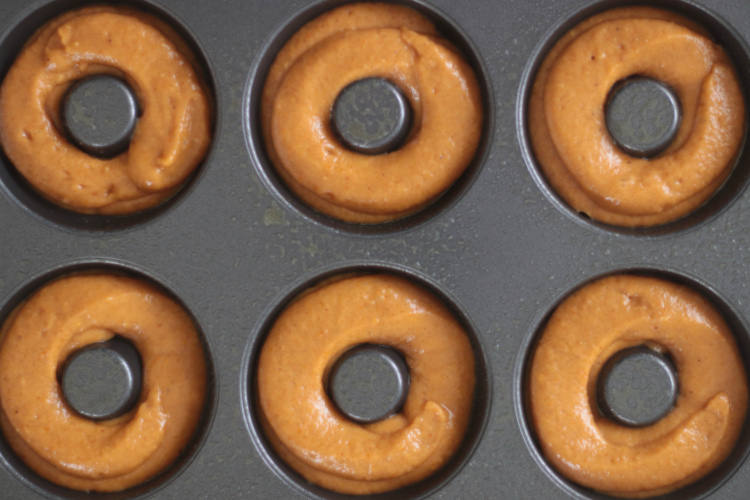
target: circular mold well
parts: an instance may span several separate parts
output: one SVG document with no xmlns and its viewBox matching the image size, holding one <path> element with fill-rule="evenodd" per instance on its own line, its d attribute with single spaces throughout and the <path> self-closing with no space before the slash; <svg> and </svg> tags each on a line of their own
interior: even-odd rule
<svg viewBox="0 0 750 500">
<path fill-rule="evenodd" d="M 699 293 L 720 312 L 732 332 L 746 370 L 746 375 L 750 383 L 750 330 L 746 321 L 736 307 L 710 285 L 697 278 L 677 271 L 659 268 L 633 267 L 616 269 L 585 279 L 561 295 L 545 313 L 537 318 L 522 342 L 515 364 L 513 386 L 514 408 L 518 425 L 524 441 L 531 455 L 545 475 L 549 477 L 554 484 L 571 497 L 582 500 L 613 500 L 621 497 L 610 496 L 580 485 L 562 475 L 544 458 L 533 424 L 528 386 L 533 358 L 536 347 L 550 317 L 561 303 L 578 290 L 605 277 L 623 274 L 658 278 L 687 287 Z M 738 470 L 750 452 L 750 408 L 748 408 L 744 424 L 733 450 L 719 466 L 702 478 L 670 493 L 646 498 L 658 498 L 664 500 L 693 500 L 706 498 L 720 490 L 723 484 Z"/>
<path fill-rule="evenodd" d="M 731 173 L 728 178 L 707 201 L 690 213 L 670 222 L 659 225 L 644 227 L 626 227 L 603 223 L 575 210 L 557 193 L 544 174 L 537 160 L 530 138 L 529 109 L 533 85 L 539 69 L 548 53 L 562 36 L 585 19 L 610 9 L 633 6 L 644 6 L 643 2 L 628 0 L 599 0 L 572 12 L 554 26 L 534 50 L 524 71 L 518 93 L 516 113 L 519 143 L 528 168 L 540 189 L 555 207 L 580 224 L 605 233 L 629 236 L 659 236 L 672 234 L 693 228 L 717 216 L 745 191 L 750 177 L 750 150 L 747 146 L 747 140 L 750 106 L 747 89 L 750 85 L 750 50 L 743 38 L 730 24 L 708 9 L 686 0 L 658 0 L 648 2 L 648 6 L 672 11 L 689 19 L 704 28 L 717 44 L 723 47 L 733 63 L 745 101 L 745 133 Z"/>
<path fill-rule="evenodd" d="M 447 210 L 457 202 L 475 181 L 488 156 L 494 125 L 495 105 L 489 73 L 476 47 L 460 26 L 441 11 L 419 0 L 394 0 L 385 2 L 413 8 L 434 23 L 441 35 L 453 44 L 475 72 L 480 91 L 484 113 L 481 138 L 474 158 L 460 177 L 436 199 L 417 212 L 400 219 L 374 224 L 362 224 L 343 221 L 317 211 L 298 198 L 278 174 L 267 153 L 262 132 L 261 107 L 261 98 L 266 78 L 277 54 L 291 37 L 307 23 L 331 9 L 355 2 L 340 0 L 325 0 L 300 10 L 271 35 L 268 41 L 260 50 L 251 70 L 245 92 L 243 114 L 245 136 L 250 155 L 262 181 L 279 202 L 289 210 L 317 224 L 343 232 L 367 235 L 386 234 L 413 228 Z"/>
<path fill-rule="evenodd" d="M 453 456 L 443 467 L 419 482 L 390 491 L 366 496 L 375 500 L 399 500 L 424 498 L 432 494 L 455 477 L 470 458 L 481 440 L 488 420 L 492 397 L 489 363 L 476 329 L 468 318 L 456 305 L 456 301 L 428 278 L 409 269 L 382 263 L 355 263 L 344 266 L 329 267 L 312 276 L 299 280 L 294 284 L 263 313 L 260 321 L 254 329 L 244 354 L 240 382 L 243 413 L 248 430 L 259 453 L 271 470 L 287 484 L 295 490 L 310 497 L 329 500 L 352 500 L 363 496 L 339 493 L 309 482 L 280 458 L 266 437 L 261 424 L 256 375 L 259 355 L 267 335 L 277 318 L 293 301 L 307 290 L 324 282 L 352 276 L 375 274 L 389 274 L 405 278 L 431 293 L 445 304 L 466 331 L 475 355 L 476 384 L 471 417 L 464 439 Z"/>
<path fill-rule="evenodd" d="M 108 6 L 125 7 L 150 14 L 163 21 L 177 33 L 192 53 L 197 67 L 205 83 L 212 111 L 212 121 L 211 125 L 213 140 L 203 160 L 185 181 L 175 194 L 155 207 L 130 214 L 116 215 L 83 214 L 66 209 L 50 201 L 38 192 L 16 169 L 4 152 L 0 150 L 0 190 L 25 210 L 36 217 L 60 227 L 86 231 L 108 231 L 125 229 L 151 221 L 170 209 L 192 190 L 205 167 L 210 161 L 216 142 L 216 125 L 219 113 L 215 82 L 212 69 L 206 54 L 193 31 L 173 13 L 146 0 L 134 0 L 126 3 L 121 1 L 107 2 Z M 66 12 L 92 5 L 102 5 L 98 0 L 52 0 L 45 3 L 37 3 L 24 10 L 10 25 L 7 31 L 0 33 L 0 78 L 4 78 L 24 45 L 43 24 Z"/>
<path fill-rule="evenodd" d="M 159 279 L 151 273 L 126 263 L 109 260 L 92 260 L 63 263 L 53 268 L 42 271 L 29 278 L 0 303 L 0 326 L 13 311 L 44 285 L 65 276 L 83 273 L 98 273 L 102 272 L 139 279 L 163 291 L 183 308 L 193 320 L 202 342 L 206 363 L 206 397 L 201 416 L 194 435 L 173 463 L 154 477 L 136 486 L 117 492 L 87 492 L 70 489 L 56 484 L 39 475 L 22 461 L 16 454 L 7 441 L 4 435 L 0 432 L 0 464 L 15 478 L 37 494 L 51 499 L 80 500 L 118 500 L 146 498 L 163 489 L 185 470 L 199 452 L 206 440 L 216 412 L 217 400 L 217 387 L 216 374 L 209 345 L 199 323 L 188 306 Z"/>
</svg>

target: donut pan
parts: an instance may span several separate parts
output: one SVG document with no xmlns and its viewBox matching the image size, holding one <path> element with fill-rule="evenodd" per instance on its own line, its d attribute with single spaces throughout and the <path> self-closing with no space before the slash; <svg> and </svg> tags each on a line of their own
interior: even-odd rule
<svg viewBox="0 0 750 500">
<path fill-rule="evenodd" d="M 526 103 L 534 73 L 545 52 L 564 31 L 591 13 L 633 2 L 576 0 L 493 1 L 399 0 L 425 13 L 464 54 L 477 72 L 485 107 L 484 133 L 475 162 L 443 197 L 418 214 L 401 221 L 372 226 L 346 225 L 311 211 L 294 198 L 270 168 L 260 139 L 258 109 L 263 79 L 276 52 L 299 26 L 343 1 L 224 1 L 134 0 L 127 4 L 159 15 L 187 39 L 203 65 L 214 94 L 216 113 L 213 144 L 204 162 L 182 191 L 160 207 L 134 216 L 100 217 L 69 214 L 51 205 L 26 186 L 4 156 L 0 156 L 0 320 L 41 283 L 62 274 L 89 269 L 107 269 L 144 278 L 166 289 L 192 314 L 204 338 L 210 363 L 209 396 L 198 435 L 172 468 L 145 484 L 117 494 L 86 494 L 57 487 L 31 473 L 0 439 L 0 498 L 350 498 L 308 484 L 278 460 L 264 438 L 255 413 L 253 372 L 257 351 L 273 318 L 296 294 L 315 283 L 338 274 L 384 271 L 405 276 L 434 291 L 452 307 L 469 332 L 477 355 L 477 392 L 472 423 L 464 444 L 447 466 L 423 482 L 386 494 L 381 498 L 611 498 L 574 485 L 556 474 L 542 459 L 528 421 L 525 390 L 526 362 L 534 346 L 534 337 L 556 305 L 574 290 L 596 278 L 621 271 L 660 276 L 697 288 L 721 309 L 735 333 L 746 364 L 750 367 L 750 192 L 746 191 L 750 169 L 750 152 L 742 149 L 735 170 L 721 190 L 698 211 L 676 222 L 652 229 L 622 229 L 595 223 L 573 212 L 551 189 L 537 169 L 527 136 Z M 750 80 L 750 2 L 661 0 L 648 2 L 680 12 L 704 25 L 733 57 L 747 99 Z M 22 44 L 39 26 L 61 12 L 87 3 L 79 0 L 4 0 L 0 5 L 0 75 L 4 76 Z M 746 425 L 735 451 L 721 467 L 702 480 L 662 498 L 745 499 L 750 493 L 750 427 Z"/>
</svg>

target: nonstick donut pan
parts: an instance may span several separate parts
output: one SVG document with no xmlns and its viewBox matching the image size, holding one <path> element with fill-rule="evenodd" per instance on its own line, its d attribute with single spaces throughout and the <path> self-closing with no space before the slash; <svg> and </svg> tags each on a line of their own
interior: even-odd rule
<svg viewBox="0 0 750 500">
<path fill-rule="evenodd" d="M 105 270 L 140 277 L 166 290 L 192 315 L 204 340 L 208 362 L 208 396 L 197 435 L 173 466 L 149 482 L 119 493 L 84 493 L 59 487 L 37 476 L 17 458 L 4 439 L 0 439 L 0 498 L 259 498 L 352 498 L 308 483 L 280 460 L 263 434 L 257 411 L 254 372 L 261 344 L 276 315 L 300 292 L 326 279 L 346 274 L 385 272 L 401 275 L 432 291 L 451 308 L 468 333 L 476 354 L 476 392 L 471 424 L 463 444 L 446 466 L 421 482 L 375 498 L 613 498 L 579 486 L 562 477 L 544 461 L 530 423 L 526 384 L 536 336 L 555 307 L 575 290 L 597 278 L 623 272 L 662 277 L 697 289 L 722 312 L 734 333 L 746 365 L 750 368 L 750 192 L 750 151 L 743 146 L 730 178 L 708 202 L 687 217 L 655 228 L 629 229 L 599 224 L 573 211 L 553 190 L 538 167 L 528 137 L 527 103 L 536 69 L 556 40 L 580 20 L 608 8 L 641 3 L 615 0 L 505 0 L 398 0 L 424 13 L 463 54 L 476 73 L 484 107 L 483 133 L 475 160 L 447 192 L 424 210 L 398 221 L 368 226 L 345 223 L 314 212 L 292 195 L 270 165 L 260 132 L 259 103 L 263 82 L 277 51 L 301 25 L 344 1 L 134 0 L 122 3 L 158 15 L 186 39 L 202 67 L 215 104 L 214 135 L 207 157 L 180 192 L 157 208 L 130 216 L 99 216 L 68 213 L 45 200 L 26 184 L 4 155 L 0 155 L 0 322 L 35 289 L 55 277 L 80 271 Z M 395 393 L 408 386 L 408 369 L 394 352 L 364 351 L 342 360 L 336 373 L 354 380 L 335 381 L 340 404 L 354 416 L 388 414 Z M 750 3 L 713 0 L 656 0 L 644 3 L 674 10 L 704 26 L 733 59 L 747 103 L 750 90 Z M 5 75 L 21 47 L 37 28 L 63 11 L 93 3 L 75 0 L 4 0 L 0 5 L 0 77 Z M 659 499 L 744 499 L 750 497 L 750 425 L 745 425 L 735 449 L 719 468 L 697 482 Z M 609 372 L 627 378 L 646 372 L 659 379 L 647 384 L 642 398 L 660 398 L 659 387 L 679 385 L 667 362 L 641 352 L 646 359 L 633 359 Z M 99 357 L 94 363 L 132 370 L 127 354 L 115 362 Z M 94 409 L 117 403 L 79 394 Z"/>
</svg>

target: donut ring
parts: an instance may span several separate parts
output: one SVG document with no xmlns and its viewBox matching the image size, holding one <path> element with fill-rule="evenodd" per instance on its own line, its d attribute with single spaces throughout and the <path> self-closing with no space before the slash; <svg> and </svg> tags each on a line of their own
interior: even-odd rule
<svg viewBox="0 0 750 500">
<path fill-rule="evenodd" d="M 345 278 L 308 291 L 289 306 L 276 320 L 260 352 L 257 374 L 259 406 L 264 433 L 281 458 L 309 481 L 341 493 L 362 494 L 389 491 L 425 478 L 447 462 L 462 441 L 471 416 L 475 378 L 473 350 L 466 334 L 450 312 L 431 294 L 402 278 L 389 275 L 372 275 Z M 366 425 L 357 424 L 340 414 L 326 393 L 325 384 L 328 372 L 339 356 L 354 346 L 364 343 L 387 345 L 401 351 L 409 365 L 411 381 L 407 400 L 399 413 L 384 420 Z"/>
<path fill-rule="evenodd" d="M 64 208 L 83 213 L 120 214 L 136 212 L 156 205 L 172 195 L 203 159 L 211 140 L 211 112 L 204 83 L 196 72 L 187 48 L 172 29 L 152 16 L 130 9 L 107 7 L 88 7 L 69 12 L 51 21 L 37 32 L 24 48 L 6 76 L 0 89 L 0 143 L 13 165 L 41 194 Z M 61 131 L 60 104 L 68 88 L 76 81 L 89 75 L 102 73 L 112 74 L 126 80 L 138 98 L 142 111 L 127 151 L 110 160 L 93 157 L 69 143 Z"/>
<path fill-rule="evenodd" d="M 715 308 L 699 294 L 688 288 L 655 278 L 620 275 L 605 278 L 583 287 L 568 298 L 555 310 L 538 342 L 529 377 L 531 412 L 541 450 L 548 461 L 562 474 L 578 484 L 620 497 L 644 497 L 664 494 L 696 481 L 716 468 L 731 452 L 744 425 L 748 399 L 747 376 L 731 331 Z M 680 382 L 679 396 L 671 413 L 651 426 L 639 428 L 624 427 L 603 416 L 596 404 L 596 385 L 600 370 L 611 356 L 624 349 L 642 344 L 657 344 L 667 351 L 676 366 Z"/>
<path fill-rule="evenodd" d="M 0 424 L 6 439 L 20 458 L 40 475 L 57 484 L 77 490 L 118 491 L 141 483 L 160 472 L 173 462 L 193 436 L 202 413 L 206 390 L 206 363 L 202 344 L 192 320 L 180 306 L 160 291 L 141 281 L 117 275 L 88 274 L 65 277 L 44 286 L 10 315 L 0 330 Z M 123 416 L 96 423 L 80 416 L 67 407 L 57 376 L 59 369 L 71 353 L 89 344 L 106 340 L 117 334 L 133 342 L 140 354 L 143 364 L 143 381 L 140 399 L 135 408 Z"/>
<path fill-rule="evenodd" d="M 475 156 L 481 134 L 483 114 L 475 75 L 469 66 L 446 41 L 438 37 L 434 26 L 422 16 L 408 8 L 382 4 L 354 4 L 338 8 L 310 22 L 291 39 L 277 57 L 264 87 L 262 106 L 263 133 L 270 159 L 293 192 L 316 210 L 349 222 L 376 223 L 403 217 L 419 210 L 442 194 L 463 172 Z M 400 149 L 389 154 L 372 156 L 352 152 L 340 143 L 330 125 L 331 108 L 338 94 L 349 84 L 367 77 L 386 78 L 400 87 L 409 100 L 414 111 L 414 126 L 411 135 Z"/>
<path fill-rule="evenodd" d="M 529 106 L 530 131 L 533 148 L 542 169 L 554 189 L 575 209 L 603 222 L 624 226 L 647 226 L 665 223 L 687 214 L 705 202 L 723 183 L 731 172 L 745 133 L 745 111 L 743 95 L 730 60 L 722 48 L 714 44 L 702 28 L 674 13 L 645 7 L 615 9 L 588 19 L 566 34 L 547 55 L 536 77 Z M 640 159 L 627 155 L 615 145 L 607 130 L 604 111 L 610 90 L 615 83 L 633 75 L 646 76 L 665 82 L 677 93 L 682 105 L 682 122 L 675 141 L 664 153 L 653 159 Z"/>
</svg>

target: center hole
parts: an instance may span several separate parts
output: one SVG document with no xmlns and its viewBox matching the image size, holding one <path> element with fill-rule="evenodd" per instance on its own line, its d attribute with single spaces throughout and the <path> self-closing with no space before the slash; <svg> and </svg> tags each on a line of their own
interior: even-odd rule
<svg viewBox="0 0 750 500">
<path fill-rule="evenodd" d="M 331 125 L 334 132 L 345 147 L 360 153 L 374 155 L 387 153 L 397 150 L 403 144 L 410 132 L 413 119 L 412 109 L 408 100 L 399 87 L 387 79 L 379 78 L 365 78 L 352 83 L 342 90 L 334 103 L 331 113 Z"/>
<path fill-rule="evenodd" d="M 110 158 L 118 155 L 127 150 L 140 113 L 137 99 L 129 85 L 121 79 L 107 74 L 99 74 L 84 78 L 73 84 L 62 100 L 61 118 L 66 135 L 71 142 L 90 155 L 102 158 Z"/>
<path fill-rule="evenodd" d="M 391 347 L 371 344 L 361 344 L 344 353 L 332 366 L 328 380 L 328 393 L 335 406 L 348 418 L 359 423 L 371 423 L 383 420 L 399 412 L 403 406 L 409 391 L 409 375 L 408 366 L 401 353 Z"/>
<path fill-rule="evenodd" d="M 640 158 L 653 158 L 668 148 L 675 138 L 679 129 L 681 120 L 681 109 L 679 100 L 674 90 L 662 82 L 648 77 L 634 76 L 620 81 L 612 87 L 605 108 L 606 125 L 612 139 L 619 148 L 629 155 Z"/>
<path fill-rule="evenodd" d="M 132 343 L 122 337 L 116 336 L 107 341 L 88 345 L 74 352 L 66 359 L 61 374 L 61 385 L 64 398 L 70 407 L 81 416 L 93 420 L 107 420 L 123 415 L 132 409 L 139 399 L 142 385 L 142 367 L 139 353 Z"/>
<path fill-rule="evenodd" d="M 597 383 L 597 401 L 602 414 L 620 424 L 633 427 L 644 427 L 655 423 L 662 419 L 674 408 L 679 392 L 679 385 L 677 371 L 672 361 L 662 350 L 643 345 L 622 350 L 615 354 L 606 362 L 601 371 Z"/>
</svg>

